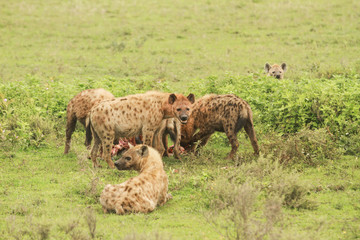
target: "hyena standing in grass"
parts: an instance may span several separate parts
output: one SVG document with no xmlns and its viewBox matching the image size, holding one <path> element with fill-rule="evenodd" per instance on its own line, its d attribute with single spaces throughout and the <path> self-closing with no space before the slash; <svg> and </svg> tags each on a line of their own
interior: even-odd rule
<svg viewBox="0 0 360 240">
<path fill-rule="evenodd" d="M 101 88 L 99 89 L 91 89 L 85 90 L 81 92 L 71 99 L 67 107 L 67 115 L 66 134 L 66 138 L 64 154 L 66 154 L 69 152 L 71 140 L 71 137 L 75 129 L 76 123 L 78 120 L 85 127 L 86 118 L 90 112 L 91 108 L 96 105 L 105 100 L 114 99 L 113 94 Z M 92 138 L 91 132 L 88 128 L 86 131 L 86 136 L 85 145 L 90 146 Z"/>
<path fill-rule="evenodd" d="M 283 79 L 284 75 L 284 71 L 285 73 L 287 69 L 287 67 L 286 63 L 282 63 L 280 67 L 277 63 L 271 66 L 269 63 L 266 63 L 265 66 L 265 70 L 268 76 L 272 76 L 278 79 Z"/>
<path fill-rule="evenodd" d="M 137 94 L 102 102 L 92 109 L 90 115 L 87 127 L 90 127 L 94 137 L 94 144 L 91 153 L 91 157 L 94 167 L 99 167 L 96 158 L 100 143 L 103 147 L 103 155 L 105 160 L 111 168 L 114 168 L 110 153 L 113 140 L 122 137 L 134 137 L 142 134 L 144 145 L 152 146 L 155 131 L 159 128 L 162 120 L 169 118 L 177 118 L 181 123 L 186 123 L 191 113 L 191 107 L 195 100 L 193 93 L 186 97 L 181 94 L 175 94 L 156 92 L 148 92 L 144 94 Z M 163 148 L 159 148 L 158 151 L 163 154 Z"/>
<path fill-rule="evenodd" d="M 250 139 L 255 154 L 259 154 L 259 148 L 253 124 L 252 111 L 248 103 L 235 95 L 221 95 L 209 94 L 211 95 L 206 95 L 195 102 L 192 109 L 192 113 L 187 123 L 181 127 L 181 145 L 185 148 L 190 148 L 191 151 L 195 151 L 196 143 L 200 141 L 199 146 L 204 146 L 215 131 L 225 132 L 228 138 L 232 148 L 231 152 L 227 156 L 228 159 L 232 159 L 237 151 L 239 144 L 237 138 L 237 133 L 244 127 L 245 130 Z M 194 134 L 199 128 L 199 130 L 194 136 Z"/>
<path fill-rule="evenodd" d="M 154 148 L 143 145 L 138 145 L 131 148 L 123 154 L 121 158 L 115 162 L 115 166 L 120 170 L 128 170 L 130 169 L 138 171 L 140 174 L 120 184 L 114 185 L 110 184 L 106 185 L 100 197 L 100 202 L 103 207 L 104 213 L 113 210 L 118 214 L 123 214 L 131 212 L 137 213 L 138 212 L 147 213 L 153 211 L 156 206 L 162 205 L 172 198 L 171 194 L 168 193 L 168 178 L 163 168 L 163 163 L 160 154 Z"/>
</svg>

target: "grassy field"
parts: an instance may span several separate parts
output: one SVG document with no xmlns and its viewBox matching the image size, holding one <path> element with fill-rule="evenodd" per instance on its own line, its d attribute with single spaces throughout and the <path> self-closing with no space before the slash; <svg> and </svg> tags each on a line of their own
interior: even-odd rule
<svg viewBox="0 0 360 240">
<path fill-rule="evenodd" d="M 267 0 L 241 1 L 163 1 L 59 1 L 20 1 L 0 2 L 1 69 L 1 79 L 8 81 L 20 80 L 29 73 L 44 79 L 63 76 L 66 83 L 71 83 L 75 79 L 79 80 L 88 78 L 97 79 L 107 75 L 117 78 L 128 77 L 133 79 L 144 78 L 166 80 L 176 84 L 178 90 L 192 79 L 202 78 L 212 75 L 223 75 L 228 72 L 233 74 L 262 73 L 265 62 L 287 62 L 289 67 L 288 77 L 315 76 L 333 72 L 341 72 L 348 68 L 360 69 L 360 63 L 358 59 L 359 37 L 358 13 L 360 9 L 360 3 L 353 0 L 319 0 L 271 1 Z"/>
<path fill-rule="evenodd" d="M 352 0 L 311 0 L 193 1 L 133 1 L 85 0 L 67 1 L 13 0 L 0 3 L 0 239 L 360 239 L 360 111 L 359 107 L 360 97 L 360 2 Z M 66 106 L 70 98 L 85 88 L 103 87 L 119 96 L 155 89 L 169 92 L 194 93 L 197 98 L 207 93 L 235 93 L 249 102 L 254 112 L 255 127 L 261 150 L 260 158 L 253 157 L 249 140 L 242 131 L 238 136 L 241 145 L 235 161 L 223 160 L 230 149 L 224 134 L 215 134 L 199 156 L 187 155 L 180 161 L 173 158 L 164 158 L 165 168 L 169 176 L 169 190 L 174 198 L 165 205 L 148 214 L 133 214 L 122 216 L 103 214 L 98 199 L 105 184 L 122 182 L 137 173 L 133 172 L 109 170 L 102 161 L 103 169 L 92 169 L 84 143 L 84 131 L 80 125 L 74 133 L 70 155 L 63 156 Z M 266 78 L 263 69 L 265 62 L 274 63 L 287 62 L 288 70 L 283 81 Z"/>
</svg>

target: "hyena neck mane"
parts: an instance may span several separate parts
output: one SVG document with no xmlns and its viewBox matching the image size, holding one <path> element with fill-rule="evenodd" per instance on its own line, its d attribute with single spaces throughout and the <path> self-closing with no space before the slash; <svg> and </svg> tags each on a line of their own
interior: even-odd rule
<svg viewBox="0 0 360 240">
<path fill-rule="evenodd" d="M 162 111 L 163 109 L 164 118 L 171 118 L 175 117 L 175 115 L 173 111 L 173 108 L 171 104 L 170 105 L 166 99 L 164 102 L 163 100 L 162 107 L 163 105 Z"/>
<path fill-rule="evenodd" d="M 149 157 L 145 157 L 143 158 L 142 158 L 139 164 L 138 171 L 141 173 L 151 172 L 155 170 L 156 169 L 163 168 L 163 166 L 162 161 L 157 161 Z"/>
<path fill-rule="evenodd" d="M 188 140 L 192 138 L 196 130 L 195 127 L 195 116 L 194 111 L 190 116 L 188 121 L 185 125 L 184 128 L 185 126 L 185 132 L 186 134 L 185 139 Z"/>
</svg>

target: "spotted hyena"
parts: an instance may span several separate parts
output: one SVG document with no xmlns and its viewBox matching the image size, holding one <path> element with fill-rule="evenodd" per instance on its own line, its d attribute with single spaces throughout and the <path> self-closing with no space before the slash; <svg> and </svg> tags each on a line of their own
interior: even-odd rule
<svg viewBox="0 0 360 240">
<path fill-rule="evenodd" d="M 138 212 L 147 213 L 153 211 L 156 206 L 165 204 L 168 200 L 172 198 L 168 191 L 168 178 L 163 168 L 163 163 L 160 154 L 154 148 L 143 145 L 138 145 L 131 148 L 123 154 L 121 158 L 115 162 L 115 166 L 120 170 L 127 170 L 132 169 L 138 171 L 140 174 L 120 184 L 114 185 L 110 184 L 106 185 L 100 197 L 100 202 L 103 207 L 104 213 L 114 210 L 118 214 L 124 214 L 128 212 Z"/>
<path fill-rule="evenodd" d="M 194 151 L 198 141 L 201 141 L 199 146 L 202 146 L 206 144 L 212 134 L 216 131 L 225 132 L 230 142 L 232 149 L 227 158 L 233 158 L 239 146 L 237 138 L 237 133 L 244 127 L 245 130 L 250 139 L 255 154 L 259 154 L 259 149 L 253 124 L 252 111 L 248 103 L 242 99 L 234 95 L 218 95 L 212 94 L 210 95 L 206 95 L 195 102 L 192 109 L 192 113 L 187 123 L 181 127 L 181 144 L 185 149 L 190 147 L 190 151 Z M 194 134 L 199 128 L 199 130 L 194 136 Z"/>
<path fill-rule="evenodd" d="M 287 69 L 287 67 L 286 63 L 282 63 L 280 67 L 277 63 L 271 66 L 269 63 L 266 63 L 265 66 L 265 70 L 268 75 L 268 76 L 272 76 L 278 79 L 283 79 L 284 75 L 284 71 L 285 73 Z"/>
<path fill-rule="evenodd" d="M 71 140 L 71 137 L 75 129 L 76 123 L 78 120 L 85 127 L 86 118 L 90 112 L 91 108 L 99 103 L 104 100 L 114 99 L 113 94 L 101 88 L 99 89 L 91 89 L 85 90 L 81 92 L 71 99 L 67 107 L 67 115 L 66 134 L 66 138 L 64 154 L 66 154 L 69 152 Z M 90 129 L 86 129 L 86 136 L 85 145 L 88 146 L 91 144 L 92 137 Z"/>
<path fill-rule="evenodd" d="M 181 125 L 180 121 L 176 118 L 169 118 L 171 119 L 166 119 L 161 122 L 160 128 L 156 131 L 154 140 L 153 145 L 156 149 L 164 149 L 164 151 L 160 151 L 160 152 L 164 152 L 164 156 L 169 156 L 168 151 L 168 135 L 169 135 L 174 144 L 174 154 L 175 158 L 180 159 L 180 151 L 181 129 Z"/>
<path fill-rule="evenodd" d="M 175 94 L 156 92 L 148 92 L 144 94 L 137 94 L 102 102 L 92 109 L 90 115 L 89 122 L 94 138 L 94 144 L 91 153 L 91 157 L 94 167 L 98 166 L 96 157 L 100 144 L 102 144 L 104 158 L 110 167 L 114 168 L 110 153 L 113 140 L 122 137 L 134 137 L 142 134 L 144 144 L 152 147 L 154 133 L 160 126 L 162 120 L 168 118 L 177 118 L 181 123 L 186 123 L 191 113 L 191 107 L 195 100 L 193 93 L 186 97 L 181 94 Z M 163 149 L 156 149 L 160 151 Z"/>
</svg>

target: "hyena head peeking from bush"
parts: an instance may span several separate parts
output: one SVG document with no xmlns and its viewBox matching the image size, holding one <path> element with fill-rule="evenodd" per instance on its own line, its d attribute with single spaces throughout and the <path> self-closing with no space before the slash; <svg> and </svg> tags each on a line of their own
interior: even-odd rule
<svg viewBox="0 0 360 240">
<path fill-rule="evenodd" d="M 287 69 L 287 67 L 286 63 L 282 63 L 280 67 L 277 63 L 271 66 L 269 63 L 266 63 L 265 66 L 265 70 L 268 76 L 272 76 L 278 79 L 283 79 L 285 73 Z"/>
</svg>

